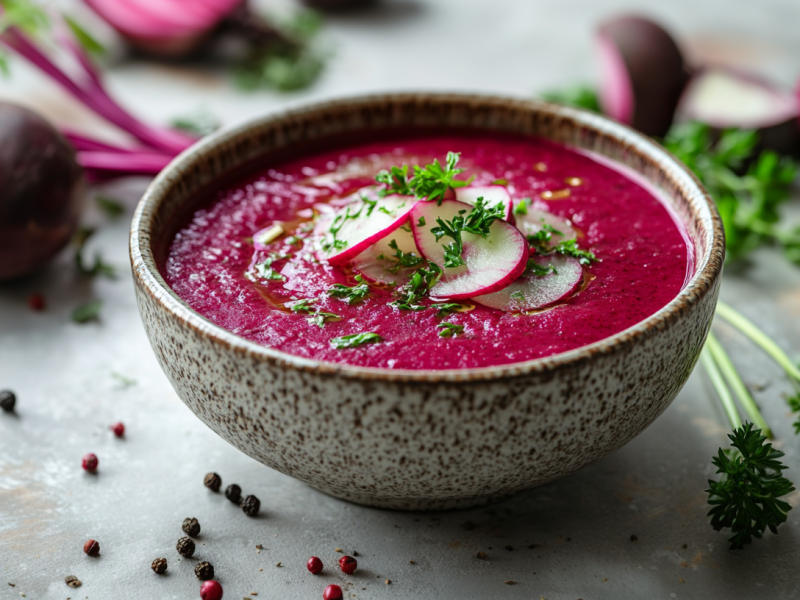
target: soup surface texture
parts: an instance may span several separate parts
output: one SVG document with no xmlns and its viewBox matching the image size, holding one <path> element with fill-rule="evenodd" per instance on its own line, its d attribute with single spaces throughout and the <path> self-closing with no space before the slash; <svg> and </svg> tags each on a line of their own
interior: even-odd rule
<svg viewBox="0 0 800 600">
<path fill-rule="evenodd" d="M 160 268 L 168 284 L 190 307 L 214 323 L 255 343 L 302 357 L 361 366 L 400 369 L 459 369 L 509 364 L 556 354 L 596 342 L 638 323 L 664 306 L 678 294 L 693 269 L 690 243 L 676 219 L 654 194 L 627 175 L 584 153 L 538 139 L 474 132 L 462 133 L 344 144 L 337 151 L 320 151 L 280 164 L 266 164 L 234 184 L 221 187 L 200 201 L 192 217 L 180 225 Z M 460 153 L 461 180 L 473 176 L 472 186 L 504 185 L 516 205 L 526 197 L 528 210 L 542 210 L 568 221 L 577 234 L 577 246 L 594 253 L 597 260 L 583 266 L 582 282 L 571 295 L 537 311 L 507 312 L 462 299 L 458 311 L 439 316 L 437 309 L 401 310 L 389 305 L 397 298 L 397 287 L 370 284 L 367 295 L 351 304 L 328 293 L 336 283 L 356 288 L 361 282 L 349 265 L 335 266 L 314 257 L 313 222 L 359 191 L 375 185 L 375 174 L 394 165 L 425 165 L 451 151 Z M 365 332 L 377 334 L 382 341 L 343 348 L 331 344 L 332 339 Z M 260 248 L 254 246 L 253 236 L 278 224 L 284 233 Z M 290 310 L 305 298 L 312 310 Z M 271 257 L 258 272 L 255 266 Z"/>
</svg>

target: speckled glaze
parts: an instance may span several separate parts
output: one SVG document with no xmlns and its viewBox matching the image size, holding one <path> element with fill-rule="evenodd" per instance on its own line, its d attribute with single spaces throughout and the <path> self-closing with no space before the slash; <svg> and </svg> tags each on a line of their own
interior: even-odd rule
<svg viewBox="0 0 800 600">
<path fill-rule="evenodd" d="M 621 447 L 642 431 L 668 407 L 686 381 L 697 360 L 714 314 L 724 255 L 724 234 L 717 210 L 694 176 L 657 144 L 630 129 L 593 114 L 543 103 L 479 96 L 432 94 L 402 94 L 333 101 L 263 118 L 215 135 L 186 151 L 159 175 L 140 202 L 132 223 L 130 250 L 139 310 L 157 358 L 182 400 L 215 432 L 253 458 L 329 494 L 365 505 L 410 510 L 426 510 L 474 506 L 568 475 Z M 156 266 L 156 258 L 169 241 L 171 222 L 197 191 L 232 170 L 261 157 L 274 156 L 326 136 L 396 127 L 467 127 L 535 135 L 598 153 L 631 167 L 660 189 L 683 223 L 695 247 L 695 273 L 679 296 L 650 318 L 610 338 L 576 350 L 522 363 L 477 369 L 426 371 L 385 370 L 308 360 L 254 344 L 216 326 L 189 308 L 165 283 Z"/>
</svg>

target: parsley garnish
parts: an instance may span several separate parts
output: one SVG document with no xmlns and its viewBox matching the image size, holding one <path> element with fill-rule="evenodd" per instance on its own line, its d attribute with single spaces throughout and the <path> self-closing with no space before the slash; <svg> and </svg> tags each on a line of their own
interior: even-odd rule
<svg viewBox="0 0 800 600">
<path fill-rule="evenodd" d="M 343 317 L 334 313 L 325 312 L 313 305 L 317 302 L 317 299 L 301 299 L 293 302 L 286 303 L 285 306 L 295 313 L 307 313 L 307 323 L 319 326 L 321 329 L 328 320 L 338 320 Z"/>
<path fill-rule="evenodd" d="M 444 264 L 445 268 L 453 268 L 465 264 L 461 257 L 463 250 L 462 232 L 472 233 L 484 237 L 488 236 L 491 225 L 498 219 L 502 219 L 505 213 L 504 204 L 500 202 L 488 209 L 483 197 L 479 197 L 466 219 L 462 214 L 455 215 L 452 220 L 444 220 L 438 216 L 436 220 L 438 227 L 434 227 L 429 231 L 435 236 L 437 241 L 446 235 L 454 241 L 445 247 Z"/>
<path fill-rule="evenodd" d="M 418 165 L 413 166 L 414 175 L 409 179 L 407 164 L 400 167 L 393 166 L 389 171 L 384 170 L 379 172 L 375 179 L 387 187 L 378 192 L 382 197 L 391 194 L 413 195 L 420 199 L 441 202 L 449 189 L 463 187 L 469 184 L 473 180 L 456 180 L 457 176 L 466 170 L 462 168 L 457 168 L 457 164 L 460 158 L 460 153 L 448 152 L 444 168 L 435 158 L 432 164 L 427 165 L 423 168 Z"/>
<path fill-rule="evenodd" d="M 513 213 L 516 215 L 528 215 L 528 207 L 531 206 L 532 202 L 531 198 L 527 197 L 521 199 L 519 203 L 514 206 Z"/>
<path fill-rule="evenodd" d="M 321 329 L 327 321 L 332 320 L 336 321 L 341 319 L 342 317 L 336 314 L 322 311 L 318 311 L 307 318 L 307 323 L 319 326 Z"/>
<path fill-rule="evenodd" d="M 331 339 L 329 344 L 336 349 L 343 349 L 356 347 L 365 344 L 382 342 L 383 338 L 379 335 L 371 332 L 362 333 L 343 336 Z"/>
<path fill-rule="evenodd" d="M 438 304 L 433 304 L 429 307 L 437 310 L 436 317 L 443 317 L 453 312 L 457 312 L 463 305 L 456 303 L 440 303 Z"/>
<path fill-rule="evenodd" d="M 553 251 L 558 253 L 578 259 L 579 263 L 583 265 L 587 265 L 591 263 L 597 261 L 597 259 L 594 253 L 590 251 L 582 250 L 577 246 L 577 240 L 572 239 L 570 240 L 563 241 L 553 248 Z"/>
<path fill-rule="evenodd" d="M 544 223 L 541 229 L 535 233 L 526 236 L 529 243 L 535 246 L 539 250 L 544 252 L 549 251 L 548 244 L 551 240 L 553 234 L 564 236 L 563 233 L 557 230 L 551 225 L 547 223 Z"/>
<path fill-rule="evenodd" d="M 425 310 L 426 307 L 418 303 L 427 295 L 429 291 L 438 281 L 442 273 L 441 269 L 435 263 L 429 263 L 428 268 L 421 267 L 416 271 L 407 284 L 397 290 L 398 299 L 388 305 L 401 310 L 409 310 L 416 311 Z"/>
<path fill-rule="evenodd" d="M 404 268 L 408 268 L 416 266 L 422 262 L 422 258 L 413 253 L 406 253 L 399 249 L 396 240 L 391 240 L 388 245 L 392 249 L 396 252 L 390 257 L 383 257 L 387 260 L 391 260 L 394 264 L 386 270 L 394 274 L 395 274 Z"/>
<path fill-rule="evenodd" d="M 76 267 L 79 273 L 92 277 L 101 276 L 111 279 L 116 279 L 116 272 L 115 267 L 104 262 L 100 253 L 95 253 L 94 262 L 90 265 L 85 262 L 83 254 L 85 246 L 88 241 L 96 232 L 96 228 L 86 227 L 81 227 L 76 233 L 74 237 L 74 241 L 76 248 L 74 259 Z"/>
<path fill-rule="evenodd" d="M 442 322 L 435 327 L 440 330 L 438 333 L 439 337 L 451 337 L 456 336 L 464 332 L 464 326 L 455 324 L 448 322 Z"/>
<path fill-rule="evenodd" d="M 80 306 L 73 311 L 71 315 L 71 318 L 73 322 L 81 324 L 97 319 L 103 306 L 103 300 L 96 300 Z"/>
<path fill-rule="evenodd" d="M 421 227 L 426 225 L 426 221 L 424 217 L 425 216 L 421 216 L 418 221 L 417 226 Z"/>
<path fill-rule="evenodd" d="M 526 266 L 526 271 L 533 276 L 542 277 L 549 275 L 550 273 L 557 274 L 558 272 L 554 265 L 550 264 L 546 265 L 542 265 L 531 259 L 528 262 Z"/>
<path fill-rule="evenodd" d="M 109 197 L 101 195 L 95 196 L 95 201 L 100 209 L 104 211 L 106 215 L 112 218 L 116 218 L 124 214 L 125 210 L 124 205 L 120 202 Z"/>
<path fill-rule="evenodd" d="M 369 294 L 369 287 L 364 281 L 361 275 L 356 275 L 355 279 L 360 284 L 353 287 L 349 287 L 342 284 L 335 284 L 327 291 L 330 295 L 344 301 L 349 305 L 353 305 L 367 297 Z"/>
<path fill-rule="evenodd" d="M 795 490 L 791 482 L 781 475 L 787 467 L 778 460 L 785 455 L 765 442 L 766 438 L 759 429 L 753 430 L 753 424 L 748 422 L 734 430 L 729 436 L 734 451 L 719 449 L 718 454 L 712 461 L 717 468 L 716 473 L 724 475 L 718 482 L 709 479 L 708 502 L 712 507 L 708 514 L 713 528 L 718 531 L 724 528 L 731 528 L 731 549 L 742 549 L 745 544 L 752 542 L 753 537 L 760 538 L 767 528 L 775 534 L 778 526 L 787 520 L 787 514 L 792 507 L 786 502 L 779 499 Z"/>
<path fill-rule="evenodd" d="M 526 298 L 524 293 L 521 291 L 515 291 L 517 292 L 513 292 L 510 296 L 511 299 L 518 302 L 524 302 Z"/>
<path fill-rule="evenodd" d="M 316 309 L 314 305 L 317 301 L 317 299 L 302 299 L 295 301 L 283 304 L 293 312 L 298 313 L 304 312 L 309 314 L 315 311 Z"/>
</svg>

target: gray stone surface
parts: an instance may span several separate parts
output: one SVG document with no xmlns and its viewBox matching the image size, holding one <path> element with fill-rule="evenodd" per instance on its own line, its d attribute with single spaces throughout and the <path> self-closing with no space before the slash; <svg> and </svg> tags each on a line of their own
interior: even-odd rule
<svg viewBox="0 0 800 600">
<path fill-rule="evenodd" d="M 741 552 L 729 552 L 723 535 L 714 533 L 706 522 L 705 480 L 714 473 L 709 458 L 724 441 L 728 425 L 700 368 L 671 408 L 644 433 L 619 452 L 568 478 L 483 509 L 445 513 L 400 513 L 363 508 L 332 499 L 250 460 L 207 430 L 177 398 L 154 359 L 137 314 L 127 264 L 127 223 L 144 181 L 126 181 L 105 190 L 127 201 L 127 215 L 114 222 L 91 210 L 85 220 L 103 226 L 90 247 L 119 267 L 119 279 L 88 281 L 74 274 L 69 251 L 36 277 L 0 286 L 0 388 L 14 388 L 19 398 L 17 415 L 0 414 L 0 599 L 196 598 L 199 585 L 191 569 L 198 560 L 181 560 L 174 548 L 184 517 L 196 516 L 204 527 L 195 558 L 213 562 L 228 599 L 318 599 L 327 583 L 344 583 L 347 598 L 579 599 L 658 598 L 791 598 L 800 595 L 798 513 L 794 510 L 779 536 L 770 535 Z M 267 93 L 241 96 L 219 77 L 136 63 L 119 63 L 109 75 L 113 89 L 141 113 L 158 120 L 204 105 L 230 122 L 299 101 L 363 91 L 412 88 L 492 91 L 523 96 L 537 89 L 594 77 L 588 36 L 598 18 L 632 4 L 619 2 L 416 2 L 396 0 L 362 14 L 332 18 L 327 36 L 337 50 L 330 71 L 314 90 L 286 98 Z M 666 4 L 639 3 L 683 35 L 698 55 L 734 58 L 790 84 L 800 71 L 800 4 L 787 0 L 756 3 L 682 0 Z M 750 268 L 727 272 L 722 297 L 742 310 L 795 356 L 800 352 L 800 270 L 784 264 L 775 252 L 763 250 Z M 745 339 L 720 323 L 715 329 L 756 393 L 796 479 L 800 456 L 782 395 L 791 389 L 779 369 Z M 0 92 L 77 122 L 82 118 L 38 77 L 19 66 Z M 262 516 L 254 520 L 201 484 L 204 473 L 213 470 L 262 499 Z M 100 322 L 77 326 L 68 319 L 73 308 L 94 297 L 105 301 Z M 360 570 L 352 578 L 338 574 L 336 548 L 359 553 Z M 81 471 L 80 458 L 87 452 L 98 453 L 101 468 L 94 477 Z M 48 306 L 44 313 L 30 312 L 25 301 L 34 290 L 44 293 Z M 310 555 L 320 556 L 327 568 L 315 578 L 303 566 Z M 148 564 L 160 555 L 169 558 L 169 574 L 158 578 Z M 90 536 L 101 543 L 101 556 L 89 559 L 81 549 Z M 114 439 L 107 426 L 118 419 L 127 425 L 126 439 Z M 75 575 L 85 583 L 78 591 L 64 585 L 66 575 Z M 128 386 L 118 376 L 136 380 Z"/>
</svg>

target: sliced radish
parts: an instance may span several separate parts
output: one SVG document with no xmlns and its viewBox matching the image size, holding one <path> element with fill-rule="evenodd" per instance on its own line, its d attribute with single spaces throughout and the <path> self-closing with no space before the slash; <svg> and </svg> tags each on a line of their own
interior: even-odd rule
<svg viewBox="0 0 800 600">
<path fill-rule="evenodd" d="M 389 245 L 395 242 L 399 250 L 406 254 L 411 254 L 421 258 L 414 240 L 413 234 L 402 226 L 374 244 L 353 259 L 352 265 L 355 270 L 370 282 L 392 285 L 403 285 L 408 282 L 413 273 L 417 270 L 417 266 L 405 267 L 399 266 L 396 257 L 396 249 Z"/>
<path fill-rule="evenodd" d="M 510 312 L 538 309 L 549 305 L 573 294 L 580 285 L 583 278 L 583 270 L 578 260 L 574 258 L 559 254 L 532 257 L 531 261 L 543 267 L 552 267 L 556 271 L 544 276 L 535 276 L 528 268 L 515 282 L 501 290 L 491 294 L 472 297 L 474 301 L 488 307 Z"/>
<path fill-rule="evenodd" d="M 487 206 L 493 206 L 500 202 L 504 203 L 505 209 L 505 213 L 504 220 L 514 223 L 513 206 L 513 201 L 505 186 L 494 185 L 492 186 L 455 188 L 455 199 L 474 206 L 480 196 L 483 198 Z"/>
<path fill-rule="evenodd" d="M 323 215 L 318 221 L 314 231 L 317 242 L 317 258 L 333 264 L 343 264 L 354 258 L 373 244 L 391 233 L 408 221 L 408 216 L 416 202 L 415 198 L 408 196 L 391 195 L 381 199 L 377 199 L 375 204 L 360 199 L 337 211 L 331 215 Z"/>
<path fill-rule="evenodd" d="M 539 209 L 527 208 L 527 214 L 518 216 L 517 226 L 522 232 L 526 236 L 535 234 L 542 230 L 545 225 L 550 225 L 553 229 L 559 233 L 552 232 L 550 240 L 545 244 L 550 247 L 553 247 L 564 241 L 577 238 L 577 234 L 568 220 Z"/>
<path fill-rule="evenodd" d="M 437 240 L 431 229 L 437 227 L 437 217 L 448 222 L 461 213 L 465 218 L 474 207 L 455 200 L 445 200 L 439 205 L 435 202 L 418 202 L 411 213 L 411 222 L 416 245 L 423 257 L 441 267 L 443 271 L 441 278 L 430 290 L 430 296 L 457 300 L 498 291 L 513 282 L 524 270 L 528 254 L 528 244 L 522 234 L 513 226 L 499 219 L 493 222 L 486 237 L 469 233 L 462 233 L 463 249 L 462 258 L 467 264 L 452 268 L 444 268 L 445 247 L 454 241 L 446 236 Z"/>
</svg>

